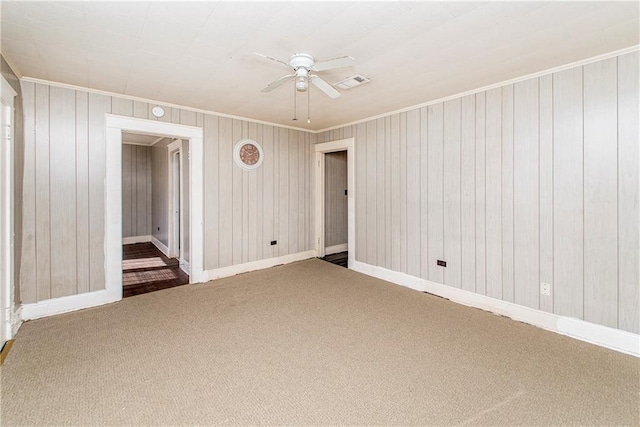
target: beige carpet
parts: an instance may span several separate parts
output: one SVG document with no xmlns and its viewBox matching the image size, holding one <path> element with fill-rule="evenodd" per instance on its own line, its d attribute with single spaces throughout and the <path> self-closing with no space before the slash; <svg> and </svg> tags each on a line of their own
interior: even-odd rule
<svg viewBox="0 0 640 427">
<path fill-rule="evenodd" d="M 195 286 L 185 286 L 133 297 L 112 305 L 25 323 L 1 371 L 1 425 L 252 425 L 256 424 L 321 425 L 507 425 L 526 424 L 639 425 L 639 359 L 611 351 L 365 276 L 319 260 L 311 260 Z"/>
</svg>

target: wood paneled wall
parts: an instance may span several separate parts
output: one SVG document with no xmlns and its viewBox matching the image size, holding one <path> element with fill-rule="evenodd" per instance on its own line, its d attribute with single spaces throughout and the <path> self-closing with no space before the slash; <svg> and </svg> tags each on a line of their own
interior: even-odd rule
<svg viewBox="0 0 640 427">
<path fill-rule="evenodd" d="M 346 151 L 327 153 L 325 156 L 325 246 L 328 247 L 347 243 L 348 237 L 347 218 L 347 202 L 348 196 L 344 193 L 347 189 L 347 155 Z"/>
<path fill-rule="evenodd" d="M 122 231 L 123 237 L 140 236 L 147 236 L 152 235 L 152 197 L 153 191 L 151 147 L 136 145 L 123 144 L 122 151 L 122 167 L 123 171 L 122 180 Z"/>
<path fill-rule="evenodd" d="M 212 269 L 305 251 L 313 249 L 311 201 L 312 197 L 311 188 L 313 155 L 311 146 L 315 141 L 315 135 L 304 132 L 216 116 L 206 115 L 203 124 L 205 145 L 204 152 L 204 202 L 205 216 L 204 261 L 205 269 Z M 249 138 L 261 143 L 264 153 L 264 162 L 257 170 L 248 171 L 240 168 L 232 160 L 233 149 L 238 140 Z M 277 240 L 277 245 L 270 245 L 271 240 Z"/>
<path fill-rule="evenodd" d="M 104 235 L 105 113 L 155 120 L 150 111 L 154 104 L 23 81 L 25 145 L 24 150 L 23 216 L 20 284 L 22 303 L 32 303 L 52 298 L 104 289 Z M 211 269 L 313 249 L 311 196 L 312 162 L 311 146 L 317 137 L 309 133 L 173 108 L 165 106 L 166 115 L 158 120 L 202 127 L 204 132 L 204 269 Z M 233 162 L 232 154 L 235 143 L 244 138 L 251 138 L 261 143 L 264 150 L 264 163 L 256 171 L 244 171 Z M 277 245 L 271 246 L 270 240 L 277 240 Z"/>
<path fill-rule="evenodd" d="M 640 98 L 638 84 L 638 52 L 628 54 L 413 110 L 319 134 L 318 143 L 354 136 L 356 141 L 356 260 L 522 305 L 637 333 L 640 327 L 639 148 L 638 119 Z M 553 284 L 552 297 L 540 296 L 540 281 Z M 447 260 L 446 268 L 436 266 L 437 259 Z"/>
</svg>

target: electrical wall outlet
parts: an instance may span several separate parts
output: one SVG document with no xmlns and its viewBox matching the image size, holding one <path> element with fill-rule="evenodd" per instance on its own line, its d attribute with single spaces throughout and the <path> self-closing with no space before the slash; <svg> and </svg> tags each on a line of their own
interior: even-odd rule
<svg viewBox="0 0 640 427">
<path fill-rule="evenodd" d="M 442 260 L 437 260 L 437 265 L 442 267 L 446 267 L 447 264 L 446 261 Z"/>
<path fill-rule="evenodd" d="M 541 295 L 547 296 L 551 296 L 551 284 L 545 283 L 541 283 L 540 286 L 540 291 Z"/>
<path fill-rule="evenodd" d="M 277 240 L 273 240 L 270 242 L 270 246 L 271 244 L 272 246 L 277 244 Z"/>
</svg>

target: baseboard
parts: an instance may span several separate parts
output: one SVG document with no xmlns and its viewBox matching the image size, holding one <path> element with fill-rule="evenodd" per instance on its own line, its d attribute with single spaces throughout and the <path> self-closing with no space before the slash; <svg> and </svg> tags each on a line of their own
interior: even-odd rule
<svg viewBox="0 0 640 427">
<path fill-rule="evenodd" d="M 14 308 L 11 319 L 11 337 L 15 337 L 17 333 L 23 322 L 22 311 L 22 306 L 18 306 L 20 307 L 14 307 Z"/>
<path fill-rule="evenodd" d="M 137 236 L 123 237 L 123 245 L 141 243 L 151 242 L 152 241 L 152 237 L 151 235 L 147 235 L 145 236 Z"/>
<path fill-rule="evenodd" d="M 348 249 L 348 245 L 349 244 L 346 243 L 337 245 L 330 246 L 325 248 L 325 255 L 329 255 L 347 251 Z"/>
<path fill-rule="evenodd" d="M 151 238 L 151 243 L 153 243 L 165 256 L 169 257 L 169 250 L 167 246 L 165 245 L 154 236 L 150 236 Z"/>
<path fill-rule="evenodd" d="M 98 291 L 40 301 L 40 302 L 22 305 L 22 320 L 31 320 L 78 310 L 102 305 L 118 301 L 122 299 L 122 293 L 115 291 L 102 290 Z"/>
<path fill-rule="evenodd" d="M 316 257 L 317 254 L 315 250 L 308 250 L 310 251 L 301 252 L 278 257 L 269 258 L 261 260 L 224 267 L 212 270 L 205 270 L 203 274 L 204 282 L 220 278 L 228 277 L 247 272 L 270 268 L 279 265 L 286 264 Z"/>
<path fill-rule="evenodd" d="M 187 261 L 181 258 L 179 262 L 180 269 L 188 275 L 190 275 L 190 263 Z"/>
<path fill-rule="evenodd" d="M 573 318 L 558 315 L 500 300 L 468 291 L 444 285 L 413 276 L 360 262 L 355 260 L 353 270 L 384 280 L 416 290 L 433 294 L 450 300 L 454 302 L 488 311 L 580 340 L 634 356 L 640 357 L 640 335 Z"/>
</svg>

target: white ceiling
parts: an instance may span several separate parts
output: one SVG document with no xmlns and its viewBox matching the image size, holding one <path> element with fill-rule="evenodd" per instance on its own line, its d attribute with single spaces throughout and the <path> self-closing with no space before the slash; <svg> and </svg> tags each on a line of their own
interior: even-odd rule
<svg viewBox="0 0 640 427">
<path fill-rule="evenodd" d="M 639 42 L 639 2 L 257 2 L 15 2 L 2 0 L 2 53 L 21 75 L 282 124 L 318 130 L 415 105 L 638 44 Z M 307 52 L 321 60 L 349 54 L 358 62 L 352 67 L 320 73 L 331 84 L 357 73 L 372 79 L 371 83 L 346 91 L 335 101 L 311 87 L 311 125 L 304 120 L 293 121 L 293 83 L 266 94 L 259 91 L 269 83 L 289 72 L 283 65 L 253 55 L 256 51 L 286 61 L 294 52 Z M 306 95 L 298 96 L 298 117 L 306 120 Z"/>
</svg>

